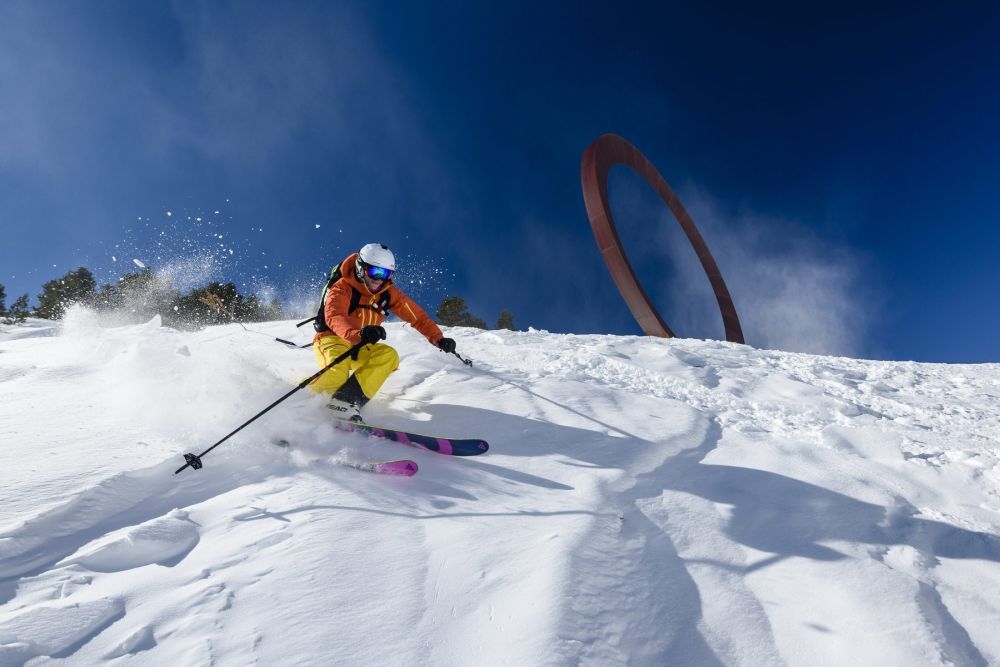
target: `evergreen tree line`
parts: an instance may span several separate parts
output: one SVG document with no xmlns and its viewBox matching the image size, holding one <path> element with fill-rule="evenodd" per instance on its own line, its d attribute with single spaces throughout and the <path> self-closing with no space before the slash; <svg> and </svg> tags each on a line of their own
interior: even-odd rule
<svg viewBox="0 0 1000 667">
<path fill-rule="evenodd" d="M 4 286 L 0 284 L 0 321 L 4 324 L 10 325 L 22 323 L 30 314 L 28 306 L 28 295 L 27 293 L 17 298 L 8 310 L 6 306 L 6 295 Z"/>
<path fill-rule="evenodd" d="M 483 329 L 488 329 L 486 322 L 470 313 L 464 300 L 457 296 L 448 296 L 441 303 L 436 312 L 437 320 L 439 324 L 447 326 L 462 326 Z M 500 312 L 494 329 L 516 330 L 511 313 L 505 309 Z"/>
<path fill-rule="evenodd" d="M 28 293 L 18 297 L 8 310 L 4 285 L 0 285 L 0 317 L 5 324 L 18 324 L 30 316 L 46 319 L 60 319 L 71 304 L 81 304 L 102 313 L 117 313 L 135 321 L 145 321 L 159 313 L 165 325 L 182 329 L 194 329 L 215 324 L 277 320 L 285 317 L 279 301 L 263 303 L 255 297 L 241 295 L 233 283 L 213 282 L 184 294 L 147 268 L 123 276 L 116 285 L 106 284 L 99 287 L 91 271 L 84 267 L 80 267 L 44 284 L 36 308 L 30 310 Z M 435 312 L 440 325 L 488 329 L 486 322 L 470 313 L 464 300 L 457 296 L 447 296 Z M 495 329 L 516 330 L 510 311 L 502 310 L 497 319 Z"/>
<path fill-rule="evenodd" d="M 194 329 L 215 324 L 283 319 L 282 307 L 278 301 L 263 303 L 253 295 L 247 296 L 240 294 L 233 283 L 213 282 L 184 294 L 166 280 L 156 277 L 149 268 L 123 276 L 116 285 L 108 284 L 98 287 L 93 275 L 86 267 L 79 267 L 61 277 L 44 283 L 35 309 L 28 309 L 28 294 L 18 298 L 8 311 L 5 307 L 5 288 L 0 284 L 0 312 L 6 324 L 22 323 L 28 315 L 45 319 L 60 319 L 72 304 L 81 304 L 102 313 L 117 313 L 140 322 L 159 314 L 165 325 L 183 329 Z"/>
</svg>

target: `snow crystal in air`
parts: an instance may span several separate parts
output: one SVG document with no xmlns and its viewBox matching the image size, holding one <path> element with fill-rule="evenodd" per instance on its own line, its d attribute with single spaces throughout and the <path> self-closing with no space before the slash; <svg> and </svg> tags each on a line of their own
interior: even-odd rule
<svg viewBox="0 0 1000 667">
<path fill-rule="evenodd" d="M 146 268 L 146 265 L 140 260 L 135 258 L 131 261 L 138 267 L 144 269 Z"/>
</svg>

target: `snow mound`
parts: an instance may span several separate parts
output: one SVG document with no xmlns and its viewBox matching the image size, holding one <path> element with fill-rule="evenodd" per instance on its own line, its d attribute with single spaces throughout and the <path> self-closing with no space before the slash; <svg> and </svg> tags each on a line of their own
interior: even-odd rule
<svg viewBox="0 0 1000 667">
<path fill-rule="evenodd" d="M 59 565 L 79 564 L 87 569 L 100 572 L 115 572 L 151 564 L 170 565 L 178 562 L 197 545 L 199 538 L 197 527 L 189 520 L 186 512 L 175 510 L 164 516 L 139 525 L 114 531 L 85 546 L 74 556 L 63 561 Z"/>
<path fill-rule="evenodd" d="M 125 606 L 121 599 L 101 599 L 88 602 L 65 604 L 40 604 L 19 613 L 0 615 L 0 660 L 12 663 L 36 656 L 60 657 L 71 652 L 73 648 L 86 642 L 123 615 Z"/>
<path fill-rule="evenodd" d="M 321 397 L 302 389 L 204 457 L 204 469 L 174 474 L 185 452 L 201 452 L 314 372 L 313 354 L 274 342 L 300 335 L 291 321 L 177 332 L 157 321 L 114 328 L 84 310 L 71 310 L 65 322 L 0 328 L 0 654 L 0 665 L 60 659 L 72 664 L 288 664 L 413 665 L 1000 664 L 1000 366 L 893 363 L 784 353 L 713 341 L 449 329 L 472 369 L 436 349 L 409 327 L 391 322 L 388 341 L 400 352 L 401 366 L 365 410 L 371 423 L 433 435 L 486 438 L 492 447 L 485 457 L 452 458 L 336 430 Z M 342 466 L 343 461 L 417 460 L 420 472 L 412 478 L 373 475 Z"/>
<path fill-rule="evenodd" d="M 148 650 L 156 646 L 156 642 L 152 626 L 145 625 L 132 632 L 102 657 L 108 659 L 112 659 Z"/>
</svg>

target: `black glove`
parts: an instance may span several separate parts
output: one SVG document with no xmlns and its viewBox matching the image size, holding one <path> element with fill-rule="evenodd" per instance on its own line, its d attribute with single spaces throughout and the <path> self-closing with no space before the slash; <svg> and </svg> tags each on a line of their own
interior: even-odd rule
<svg viewBox="0 0 1000 667">
<path fill-rule="evenodd" d="M 449 338 L 442 338 L 437 342 L 437 346 L 442 350 L 447 353 L 451 353 L 455 352 L 456 348 L 456 343 L 453 339 Z"/>
<path fill-rule="evenodd" d="M 373 325 L 369 325 L 362 328 L 360 332 L 361 343 L 366 344 L 372 344 L 376 343 L 380 340 L 386 339 L 386 330 L 381 326 Z"/>
</svg>

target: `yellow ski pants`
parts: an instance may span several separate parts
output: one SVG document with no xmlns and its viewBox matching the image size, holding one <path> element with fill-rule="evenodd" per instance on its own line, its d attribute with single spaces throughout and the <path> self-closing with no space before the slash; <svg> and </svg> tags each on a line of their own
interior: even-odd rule
<svg viewBox="0 0 1000 667">
<path fill-rule="evenodd" d="M 324 373 L 309 386 L 316 392 L 332 394 L 348 380 L 350 371 L 354 371 L 357 380 L 365 395 L 370 399 L 374 396 L 391 373 L 398 368 L 399 358 L 395 349 L 385 344 L 378 343 L 363 346 L 359 351 L 357 361 L 349 357 Z M 324 367 L 353 346 L 337 335 L 320 336 L 313 344 L 315 356 L 320 367 Z"/>
</svg>

